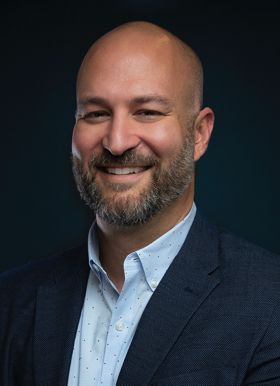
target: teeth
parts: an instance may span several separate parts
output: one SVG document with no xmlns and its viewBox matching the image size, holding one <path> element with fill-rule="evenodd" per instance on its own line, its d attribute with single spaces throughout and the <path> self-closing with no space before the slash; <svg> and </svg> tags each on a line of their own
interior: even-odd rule
<svg viewBox="0 0 280 386">
<path fill-rule="evenodd" d="M 135 168 L 106 168 L 106 171 L 111 174 L 124 175 L 142 172 L 144 169 L 145 168 L 137 167 Z"/>
</svg>

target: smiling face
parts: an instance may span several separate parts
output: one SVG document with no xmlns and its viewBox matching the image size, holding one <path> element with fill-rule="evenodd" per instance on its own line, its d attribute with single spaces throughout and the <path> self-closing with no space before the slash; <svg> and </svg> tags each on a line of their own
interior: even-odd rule
<svg viewBox="0 0 280 386">
<path fill-rule="evenodd" d="M 81 195 L 98 216 L 106 222 L 121 225 L 133 225 L 146 222 L 157 213 L 178 200 L 178 206 L 191 194 L 190 187 L 193 182 L 194 158 L 200 158 L 195 153 L 195 133 L 199 112 L 198 103 L 193 97 L 191 77 L 188 93 L 182 79 L 182 60 L 178 54 L 178 47 L 174 47 L 169 37 L 160 32 L 151 36 L 132 28 L 128 33 L 123 31 L 112 33 L 102 39 L 92 48 L 82 64 L 78 79 L 77 92 L 77 112 L 72 145 L 74 174 Z M 149 36 L 148 45 L 146 40 Z"/>
</svg>

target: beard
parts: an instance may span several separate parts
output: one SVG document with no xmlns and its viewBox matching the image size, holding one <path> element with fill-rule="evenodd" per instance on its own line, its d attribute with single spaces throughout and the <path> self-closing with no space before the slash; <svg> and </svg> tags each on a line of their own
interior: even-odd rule
<svg viewBox="0 0 280 386">
<path fill-rule="evenodd" d="M 168 206 L 181 196 L 188 188 L 192 180 L 194 171 L 194 136 L 192 130 L 188 130 L 188 134 L 185 138 L 184 142 L 181 147 L 174 155 L 167 167 L 162 168 L 158 157 L 154 156 L 145 156 L 137 155 L 136 150 L 128 150 L 120 156 L 112 155 L 106 148 L 100 156 L 94 155 L 87 166 L 87 172 L 84 168 L 80 159 L 74 155 L 72 158 L 72 164 L 73 172 L 77 187 L 81 197 L 99 218 L 110 224 L 121 226 L 130 226 L 144 224 L 148 222 L 151 218 Z M 153 169 L 151 175 L 150 182 L 144 187 L 137 190 L 125 183 L 113 183 L 107 184 L 110 194 L 106 196 L 106 192 L 95 180 L 96 168 L 103 168 L 110 167 L 111 164 L 118 167 L 145 166 Z"/>
</svg>

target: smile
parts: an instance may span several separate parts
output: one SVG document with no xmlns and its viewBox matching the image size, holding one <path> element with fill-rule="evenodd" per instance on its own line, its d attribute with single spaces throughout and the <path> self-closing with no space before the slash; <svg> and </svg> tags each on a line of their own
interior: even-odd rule
<svg viewBox="0 0 280 386">
<path fill-rule="evenodd" d="M 104 168 L 104 171 L 110 174 L 122 175 L 135 174 L 143 172 L 143 171 L 147 169 L 143 167 L 137 167 L 131 168 L 133 167 L 129 167 L 125 168 Z"/>
</svg>

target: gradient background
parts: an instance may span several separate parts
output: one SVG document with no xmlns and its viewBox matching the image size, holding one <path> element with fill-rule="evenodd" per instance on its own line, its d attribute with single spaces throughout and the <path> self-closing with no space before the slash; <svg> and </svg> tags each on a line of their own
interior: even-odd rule
<svg viewBox="0 0 280 386">
<path fill-rule="evenodd" d="M 207 153 L 197 165 L 197 204 L 213 221 L 258 244 L 275 252 L 280 252 L 279 225 L 280 206 L 279 161 L 280 126 L 279 121 L 279 74 L 280 64 L 279 13 L 276 6 L 266 2 L 261 5 L 248 2 L 244 5 L 233 2 L 219 4 L 214 2 L 192 1 L 123 0 L 85 3 L 81 2 L 71 5 L 65 2 L 42 5 L 30 2 L 18 3 L 2 3 L 0 20 L 1 32 L 1 167 L 1 248 L 0 271 L 55 253 L 76 245 L 86 238 L 93 216 L 80 200 L 72 178 L 70 159 L 71 133 L 74 122 L 75 100 L 75 78 L 81 60 L 91 43 L 101 35 L 121 23 L 132 20 L 145 20 L 158 23 L 188 42 L 197 52 L 203 61 L 205 70 L 205 105 L 211 106 L 216 114 L 215 130 Z"/>
</svg>

